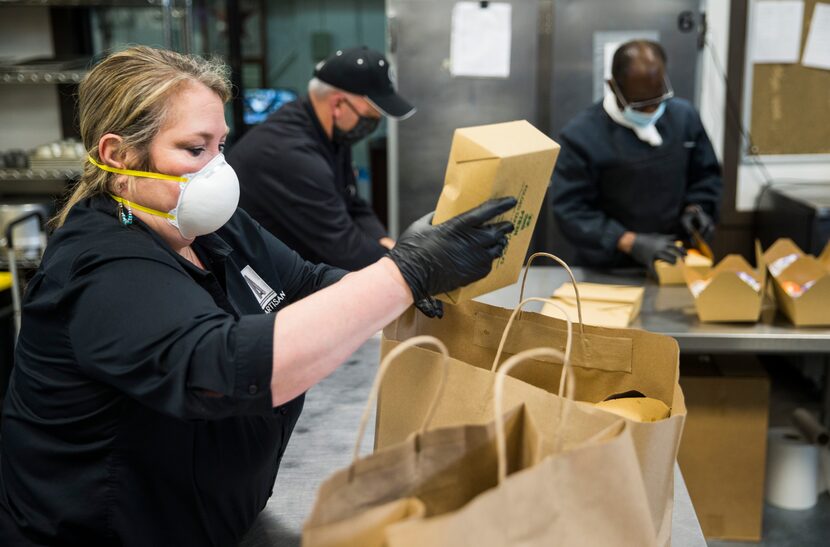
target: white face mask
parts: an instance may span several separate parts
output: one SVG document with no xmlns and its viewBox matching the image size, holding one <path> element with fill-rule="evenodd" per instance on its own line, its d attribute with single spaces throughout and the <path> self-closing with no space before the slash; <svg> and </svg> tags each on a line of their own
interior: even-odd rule
<svg viewBox="0 0 830 547">
<path fill-rule="evenodd" d="M 178 228 L 183 237 L 192 238 L 214 232 L 230 220 L 238 205 L 240 193 L 238 177 L 233 169 L 226 161 L 224 155 L 220 153 L 199 171 L 191 175 L 184 175 L 189 180 L 180 184 L 180 193 L 177 205 L 170 213 L 174 218 L 170 222 Z"/>
<path fill-rule="evenodd" d="M 120 169 L 101 164 L 89 157 L 89 161 L 103 170 L 125 175 L 179 182 L 180 190 L 178 202 L 175 208 L 166 213 L 142 206 L 117 196 L 111 197 L 125 206 L 168 219 L 171 224 L 176 226 L 183 238 L 190 239 L 211 233 L 223 226 L 233 215 L 238 205 L 240 191 L 238 178 L 232 167 L 226 162 L 224 155 L 220 153 L 196 173 L 184 175 L 180 177 L 158 173 Z M 122 220 L 125 224 L 130 222 Z"/>
</svg>

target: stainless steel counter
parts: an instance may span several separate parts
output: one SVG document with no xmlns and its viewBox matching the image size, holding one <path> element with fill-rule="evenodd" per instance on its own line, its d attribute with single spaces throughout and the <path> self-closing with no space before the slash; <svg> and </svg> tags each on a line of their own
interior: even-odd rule
<svg viewBox="0 0 830 547">
<path fill-rule="evenodd" d="M 691 294 L 685 286 L 658 286 L 655 281 L 645 279 L 642 273 L 629 270 L 603 272 L 574 268 L 574 274 L 578 281 L 615 284 L 645 286 L 643 306 L 639 316 L 630 326 L 675 337 L 683 353 L 830 353 L 830 327 L 796 328 L 778 313 L 771 323 L 742 324 L 738 323 L 701 323 L 697 318 Z M 568 280 L 567 273 L 561 268 L 534 266 L 529 271 L 525 296 L 548 296 L 564 282 Z M 518 301 L 520 287 L 516 284 L 477 298 L 482 302 L 512 308 Z M 528 305 L 528 310 L 539 310 L 540 304 Z"/>
</svg>

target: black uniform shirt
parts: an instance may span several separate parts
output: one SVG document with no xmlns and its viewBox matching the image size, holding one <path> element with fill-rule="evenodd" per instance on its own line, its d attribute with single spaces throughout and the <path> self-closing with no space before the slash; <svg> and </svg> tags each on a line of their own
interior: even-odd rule
<svg viewBox="0 0 830 547">
<path fill-rule="evenodd" d="M 556 220 L 563 233 L 576 248 L 578 263 L 590 266 L 629 266 L 628 257 L 616 249 L 617 242 L 625 231 L 681 235 L 680 218 L 685 205 L 698 204 L 711 216 L 717 220 L 722 184 L 718 161 L 698 115 L 690 103 L 681 99 L 672 99 L 666 102 L 666 111 L 655 125 L 664 142 L 656 147 L 641 141 L 630 128 L 619 125 L 608 116 L 600 102 L 577 116 L 563 128 L 559 141 L 562 147 L 554 172 L 550 195 Z"/>
<path fill-rule="evenodd" d="M 350 146 L 334 143 L 325 133 L 311 105 L 306 98 L 285 105 L 260 125 L 252 129 L 232 147 L 226 159 L 238 174 L 241 187 L 240 205 L 257 221 L 307 260 L 325 263 L 350 270 L 360 269 L 383 257 L 387 250 L 379 242 L 386 232 L 369 205 L 357 196 Z"/>
<path fill-rule="evenodd" d="M 274 319 L 280 308 L 340 279 L 345 271 L 307 263 L 239 210 L 217 233 L 195 239 L 193 247 L 208 271 L 201 270 L 175 253 L 140 220 L 128 228 L 118 224 L 112 199 L 98 196 L 76 205 L 50 242 L 41 265 L 27 289 L 14 369 L 3 413 L 0 468 L 0 544 L 13 544 L 14 534 L 24 534 L 33 545 L 235 545 L 265 505 L 272 488 L 280 459 L 303 404 L 303 396 L 273 410 L 270 391 Z"/>
</svg>

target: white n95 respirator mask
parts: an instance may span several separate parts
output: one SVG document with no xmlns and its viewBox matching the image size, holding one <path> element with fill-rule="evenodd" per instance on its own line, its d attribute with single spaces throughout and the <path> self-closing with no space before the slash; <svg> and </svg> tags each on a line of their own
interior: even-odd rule
<svg viewBox="0 0 830 547">
<path fill-rule="evenodd" d="M 116 201 L 129 208 L 164 218 L 177 228 L 184 238 L 190 239 L 211 233 L 223 226 L 232 216 L 238 205 L 240 191 L 238 178 L 234 170 L 226 161 L 224 155 L 220 153 L 196 173 L 175 176 L 157 173 L 114 168 L 100 163 L 89 157 L 89 161 L 102 170 L 124 175 L 178 182 L 180 187 L 178 202 L 175 208 L 166 213 L 137 204 L 115 195 L 110 196 Z"/>
</svg>

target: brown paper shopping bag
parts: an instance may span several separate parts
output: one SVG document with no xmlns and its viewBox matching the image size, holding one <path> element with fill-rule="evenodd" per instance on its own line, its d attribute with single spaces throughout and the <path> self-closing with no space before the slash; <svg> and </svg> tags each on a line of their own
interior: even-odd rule
<svg viewBox="0 0 830 547">
<path fill-rule="evenodd" d="M 672 409 L 668 420 L 652 423 L 628 422 L 645 482 L 653 519 L 658 530 L 659 545 L 670 544 L 674 485 L 674 465 L 686 414 L 685 404 L 678 382 L 679 349 L 675 340 L 666 336 L 633 329 L 594 327 L 580 323 L 574 338 L 571 360 L 576 381 L 576 400 L 594 404 L 611 395 L 634 390 L 662 401 Z M 454 359 L 485 370 L 498 365 L 497 355 L 507 356 L 542 345 L 564 347 L 567 335 L 566 321 L 522 311 L 508 337 L 502 338 L 512 310 L 471 301 L 455 305 L 444 305 L 444 319 L 429 319 L 411 309 L 384 330 L 381 350 L 384 355 L 401 341 L 416 335 L 429 334 L 443 340 Z M 558 392 L 562 365 L 543 359 L 534 359 L 520 365 L 512 376 L 550 392 Z M 403 415 L 419 410 L 397 404 L 404 387 L 396 394 L 381 392 L 377 423 L 384 421 L 399 423 L 414 419 Z M 608 414 L 584 403 L 588 414 L 599 416 Z M 390 386 L 396 383 L 395 376 L 404 372 L 398 368 L 388 380 Z"/>
<path fill-rule="evenodd" d="M 480 493 L 496 485 L 497 467 L 494 424 L 469 425 L 425 431 L 432 413 L 427 409 L 420 430 L 403 442 L 363 458 L 358 458 L 360 444 L 374 399 L 386 373 L 395 359 L 417 344 L 427 343 L 435 346 L 446 355 L 446 350 L 440 342 L 431 337 L 414 337 L 385 356 L 378 373 L 362 419 L 351 465 L 333 475 L 321 485 L 313 510 L 303 529 L 303 546 L 308 547 L 378 547 L 385 545 L 384 534 L 387 527 L 396 522 L 422 518 L 429 514 L 441 514 L 457 509 Z M 519 466 L 531 465 L 538 456 L 536 449 L 540 444 L 534 427 L 527 419 L 521 406 L 506 414 L 504 425 L 510 461 Z M 442 398 L 440 382 L 431 396 L 433 404 Z"/>
<path fill-rule="evenodd" d="M 543 547 L 556 543 L 572 543 L 576 537 L 589 544 L 654 546 L 654 531 L 630 436 L 620 418 L 571 451 L 561 449 L 563 443 L 544 444 L 535 424 L 522 406 L 505 415 L 504 376 L 515 363 L 531 355 L 517 355 L 507 362 L 495 389 L 493 411 L 496 420 L 484 426 L 459 426 L 419 432 L 406 441 L 356 461 L 326 481 L 320 489 L 314 509 L 304 529 L 303 543 L 306 547 L 430 545 L 450 547 L 454 545 Z M 561 425 L 583 411 L 574 405 L 549 416 L 545 428 L 563 432 Z M 496 532 L 466 542 L 464 527 L 484 521 Z M 399 346 L 383 361 L 379 379 L 406 346 Z M 552 349 L 535 349 L 533 355 L 564 360 L 563 353 Z M 366 407 L 358 438 L 362 437 L 370 405 Z M 485 430 L 486 443 L 475 442 Z"/>
<path fill-rule="evenodd" d="M 483 424 L 492 420 L 493 410 L 495 371 L 475 367 L 456 359 L 445 360 L 441 355 L 422 347 L 414 347 L 396 359 L 396 364 L 386 373 L 379 395 L 375 434 L 375 448 L 380 449 L 402 442 L 421 428 L 429 411 L 429 422 L 433 428 L 467 424 Z M 563 400 L 542 389 L 515 378 L 509 377 L 504 380 L 508 408 L 523 404 L 530 415 L 537 421 L 562 413 Z M 615 422 L 617 417 L 606 413 L 577 412 L 558 434 L 566 446 L 574 446 Z M 434 403 L 432 394 L 438 390 L 440 385 L 444 395 Z M 527 301 L 549 302 L 545 299 L 531 298 Z M 547 363 L 550 367 L 556 361 L 548 359 Z M 566 342 L 565 355 L 571 352 Z M 398 347 L 396 342 L 384 341 Z M 556 372 L 557 379 L 564 379 Z"/>
<path fill-rule="evenodd" d="M 547 547 L 553 545 L 586 545 L 649 546 L 657 545 L 645 491 L 628 425 L 621 419 L 580 446 L 565 450 L 554 449 L 536 464 L 507 475 L 509 456 L 505 448 L 504 434 L 498 418 L 495 423 L 498 461 L 498 484 L 456 511 L 430 518 L 400 522 L 388 527 L 385 544 L 389 547 Z M 497 418 L 503 406 L 506 374 L 524 359 L 533 357 L 562 358 L 562 354 L 547 347 L 521 352 L 507 360 L 497 376 L 494 408 Z M 562 424 L 579 411 L 578 406 L 562 407 L 564 415 L 560 416 L 553 435 L 563 430 Z"/>
</svg>

